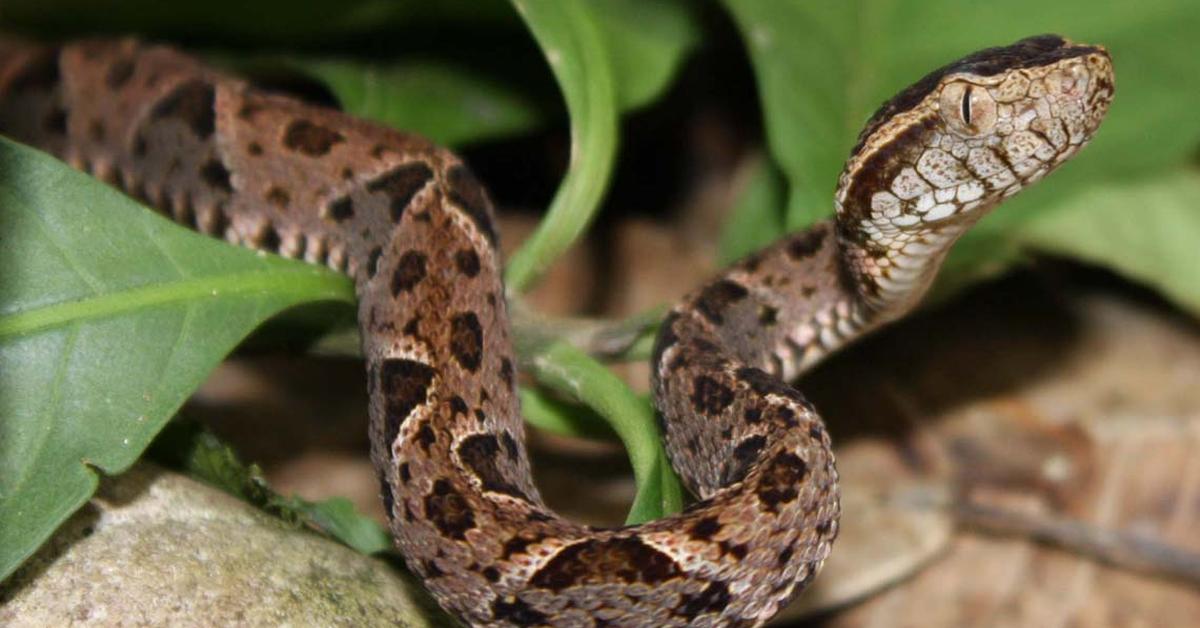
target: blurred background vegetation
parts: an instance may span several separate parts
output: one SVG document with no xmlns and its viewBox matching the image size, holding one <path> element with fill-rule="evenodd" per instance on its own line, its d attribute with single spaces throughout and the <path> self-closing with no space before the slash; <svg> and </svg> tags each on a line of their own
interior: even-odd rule
<svg viewBox="0 0 1200 628">
<path fill-rule="evenodd" d="M 536 281 L 595 220 L 637 213 L 668 221 L 708 163 L 694 153 L 698 133 L 718 133 L 742 155 L 763 151 L 721 229 L 720 258 L 726 262 L 831 212 L 836 176 L 861 124 L 881 102 L 931 69 L 976 49 L 1049 31 L 1110 48 L 1117 68 L 1117 94 L 1108 120 L 1091 147 L 1046 183 L 1024 193 L 972 231 L 956 249 L 938 286 L 941 296 L 1041 253 L 1083 260 L 1148 285 L 1194 315 L 1200 308 L 1200 6 L 1192 0 L 1159 0 L 1101 5 L 1086 0 L 979 2 L 933 0 L 816 2 L 808 0 L 443 0 L 432 2 L 381 0 L 300 1 L 6 0 L 0 7 L 0 30 L 49 39 L 131 34 L 180 46 L 265 83 L 448 144 L 463 154 L 503 208 L 524 208 L 544 217 L 536 230 L 510 258 L 507 275 L 514 298 Z M 549 342 L 525 348 L 525 362 L 542 386 L 597 409 L 630 448 L 641 491 L 630 520 L 644 520 L 679 507 L 679 488 L 664 466 L 650 407 L 583 352 Z M 526 410 L 562 431 L 586 432 L 565 417 L 577 411 L 527 389 Z M 61 518 L 61 508 L 22 528 L 22 544 L 36 546 Z M 167 400 L 150 422 L 161 426 L 179 404 Z M 136 446 L 108 470 L 117 472 L 142 450 Z M 21 495 L 0 494 L 10 510 Z"/>
</svg>

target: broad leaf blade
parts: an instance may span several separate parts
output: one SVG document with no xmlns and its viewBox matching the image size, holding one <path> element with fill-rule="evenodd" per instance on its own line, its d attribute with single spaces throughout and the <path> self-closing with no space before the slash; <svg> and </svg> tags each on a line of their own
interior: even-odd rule
<svg viewBox="0 0 1200 628">
<path fill-rule="evenodd" d="M 1101 184 L 1060 204 L 1022 225 L 1016 236 L 1017 241 L 1026 246 L 1107 266 L 1131 278 L 1153 287 L 1189 309 L 1193 314 L 1200 315 L 1200 173 L 1193 169 L 1176 169 L 1161 176 L 1133 182 Z"/>
<path fill-rule="evenodd" d="M 375 120 L 399 129 L 414 129 L 435 142 L 447 145 L 457 145 L 514 135 L 535 128 L 546 116 L 532 100 L 515 87 L 452 65 L 436 61 L 407 61 L 391 66 L 368 65 L 336 60 L 297 60 L 290 63 L 322 81 L 336 94 L 343 109 L 354 115 Z"/>
<path fill-rule="evenodd" d="M 245 336 L 269 316 L 298 303 L 329 300 L 354 303 L 353 291 L 347 278 L 324 269 L 238 249 L 175 226 L 107 186 L 43 154 L 0 139 L 0 380 L 0 577 L 8 574 L 93 492 L 98 477 L 92 467 L 114 474 L 128 467 L 209 371 Z"/>
<path fill-rule="evenodd" d="M 617 87 L 619 105 L 622 110 L 635 109 L 655 100 L 667 87 L 687 55 L 699 41 L 699 27 L 690 6 L 682 0 L 602 0 L 591 5 L 604 36 Z"/>
</svg>

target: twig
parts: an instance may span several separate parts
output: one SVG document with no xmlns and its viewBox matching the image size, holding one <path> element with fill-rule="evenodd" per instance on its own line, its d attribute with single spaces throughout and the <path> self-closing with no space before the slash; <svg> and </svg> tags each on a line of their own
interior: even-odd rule
<svg viewBox="0 0 1200 628">
<path fill-rule="evenodd" d="M 1110 529 L 1080 521 L 1047 515 L 1028 514 L 1000 508 L 961 502 L 950 508 L 960 523 L 968 527 L 988 534 L 1024 537 L 1069 551 L 1115 567 L 1177 580 L 1200 588 L 1200 553 L 1158 541 L 1138 534 Z"/>
</svg>

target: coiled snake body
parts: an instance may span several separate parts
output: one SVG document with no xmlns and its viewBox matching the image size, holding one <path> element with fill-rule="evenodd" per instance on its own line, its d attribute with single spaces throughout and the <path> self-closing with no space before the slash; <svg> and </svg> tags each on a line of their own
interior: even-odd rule
<svg viewBox="0 0 1200 628">
<path fill-rule="evenodd" d="M 565 521 L 546 508 L 532 483 L 515 389 L 514 364 L 491 201 L 457 157 L 416 137 L 253 88 L 170 49 L 127 41 L 87 41 L 58 47 L 0 40 L 0 132 L 58 155 L 200 231 L 234 242 L 343 270 L 356 280 L 370 403 L 372 453 L 397 546 L 442 606 L 471 624 L 584 626 L 759 625 L 816 576 L 837 533 L 839 502 L 831 442 L 814 408 L 786 383 L 830 352 L 911 309 L 929 285 L 950 245 L 991 208 L 1076 154 L 1100 124 L 1113 92 L 1112 64 L 1105 49 L 1042 35 L 975 53 L 934 72 L 886 103 L 867 124 L 843 172 L 835 195 L 837 215 L 742 261 L 677 305 L 663 324 L 654 353 L 653 385 L 668 450 L 683 480 L 700 499 L 682 513 L 639 526 L 601 530 Z"/>
</svg>

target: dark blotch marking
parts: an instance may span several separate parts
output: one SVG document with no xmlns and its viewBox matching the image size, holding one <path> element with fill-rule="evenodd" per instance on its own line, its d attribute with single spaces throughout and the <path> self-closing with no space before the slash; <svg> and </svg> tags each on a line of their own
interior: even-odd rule
<svg viewBox="0 0 1200 628">
<path fill-rule="evenodd" d="M 516 462 L 519 457 L 519 446 L 515 439 L 510 432 L 504 431 L 501 435 L 501 441 L 506 454 L 511 461 Z"/>
<path fill-rule="evenodd" d="M 244 102 L 237 112 L 237 117 L 243 120 L 250 121 L 257 113 L 264 108 L 261 104 L 250 102 Z"/>
<path fill-rule="evenodd" d="M 481 572 L 484 577 L 491 582 L 497 582 L 500 577 L 499 571 L 494 567 L 487 567 Z"/>
<path fill-rule="evenodd" d="M 425 497 L 424 504 L 426 518 L 435 525 L 444 536 L 460 540 L 465 540 L 465 532 L 475 527 L 474 514 L 466 500 L 453 486 L 450 482 L 444 479 L 438 479 L 434 483 L 430 493 Z"/>
<path fill-rule="evenodd" d="M 724 322 L 723 312 L 726 307 L 741 300 L 748 295 L 747 288 L 731 280 L 726 279 L 711 283 L 703 289 L 696 301 L 695 306 L 700 313 L 711 322 L 715 324 L 720 324 Z"/>
<path fill-rule="evenodd" d="M 209 159 L 202 167 L 200 173 L 205 182 L 212 188 L 228 193 L 233 191 L 230 178 L 232 173 L 217 159 Z"/>
<path fill-rule="evenodd" d="M 743 415 L 745 423 L 754 424 L 760 422 L 762 419 L 762 410 L 758 407 L 747 407 Z"/>
<path fill-rule="evenodd" d="M 794 553 L 794 545 L 791 545 L 778 553 L 778 564 L 782 567 L 787 565 L 790 561 Z"/>
<path fill-rule="evenodd" d="M 770 417 L 770 421 L 789 427 L 794 427 L 798 424 L 795 418 L 795 411 L 790 407 L 783 405 L 776 405 L 771 408 Z"/>
<path fill-rule="evenodd" d="M 689 531 L 690 537 L 696 540 L 709 540 L 723 528 L 717 517 L 705 517 L 694 524 Z"/>
<path fill-rule="evenodd" d="M 457 450 L 460 459 L 480 480 L 484 490 L 502 493 L 528 501 L 528 496 L 505 476 L 499 465 L 500 445 L 497 438 L 490 434 L 477 434 L 463 439 Z"/>
<path fill-rule="evenodd" d="M 155 119 L 176 118 L 187 124 L 200 139 L 206 139 L 212 135 L 215 129 L 215 90 L 212 84 L 198 79 L 183 83 L 155 106 L 151 117 Z"/>
<path fill-rule="evenodd" d="M 402 255 L 392 276 L 391 291 L 393 296 L 397 296 L 402 292 L 411 291 L 426 275 L 426 257 L 419 252 L 410 250 Z"/>
<path fill-rule="evenodd" d="M 405 359 L 395 358 L 385 360 L 381 363 L 379 373 L 379 390 L 383 393 L 385 401 L 385 445 L 389 448 L 395 440 L 402 425 L 414 408 L 426 401 L 428 389 L 436 372 L 433 368 L 423 363 Z"/>
<path fill-rule="evenodd" d="M 472 312 L 466 312 L 454 316 L 451 321 L 450 348 L 452 354 L 459 363 L 466 369 L 472 372 L 477 372 L 482 359 L 483 343 L 483 331 L 476 315 Z"/>
<path fill-rule="evenodd" d="M 583 585 L 597 585 L 618 582 L 629 583 L 657 584 L 682 575 L 680 568 L 670 557 L 634 538 L 616 538 L 618 539 L 582 541 L 563 549 L 530 579 L 530 585 L 555 591 L 560 591 L 569 587 Z"/>
<path fill-rule="evenodd" d="M 420 324 L 420 315 L 415 315 L 407 321 L 402 329 L 402 333 L 413 338 L 420 338 L 420 332 L 419 328 Z"/>
<path fill-rule="evenodd" d="M 825 537 L 829 536 L 832 528 L 833 523 L 831 520 L 827 520 L 820 523 L 814 527 L 814 531 L 820 536 Z"/>
<path fill-rule="evenodd" d="M 104 141 L 106 134 L 106 128 L 102 120 L 95 119 L 88 124 L 88 134 L 91 140 L 98 143 L 102 143 Z"/>
<path fill-rule="evenodd" d="M 395 515 L 393 511 L 394 507 L 394 496 L 390 487 L 381 471 L 378 476 L 380 486 L 380 490 L 386 515 L 390 521 L 394 519 Z M 405 472 L 402 466 L 402 479 Z"/>
<path fill-rule="evenodd" d="M 409 465 L 409 463 L 405 462 L 400 465 L 398 469 L 398 475 L 401 482 L 407 484 L 411 479 L 411 471 Z"/>
<path fill-rule="evenodd" d="M 495 247 L 497 241 L 497 235 L 492 220 L 490 203 L 483 188 L 469 169 L 464 165 L 459 164 L 451 168 L 447 174 L 448 194 L 451 201 L 465 210 L 477 227 Z"/>
<path fill-rule="evenodd" d="M 229 218 L 219 207 L 214 210 L 212 215 L 213 217 L 209 233 L 216 236 L 223 236 L 223 235 L 230 225 Z"/>
<path fill-rule="evenodd" d="M 279 233 L 272 225 L 268 224 L 260 230 L 258 237 L 258 246 L 268 251 L 277 252 L 281 244 L 281 239 Z"/>
<path fill-rule="evenodd" d="M 732 544 L 727 541 L 722 541 L 718 544 L 722 553 L 731 555 L 738 560 L 743 560 L 748 553 L 748 546 L 745 544 Z"/>
<path fill-rule="evenodd" d="M 399 222 L 414 196 L 423 188 L 433 175 L 428 166 L 420 162 L 415 162 L 401 166 L 381 175 L 367 183 L 367 190 L 374 193 L 383 193 L 388 197 L 390 211 L 393 222 Z"/>
<path fill-rule="evenodd" d="M 263 148 L 259 143 L 255 142 L 250 142 L 247 146 L 247 152 L 252 156 L 259 156 L 263 154 Z"/>
<path fill-rule="evenodd" d="M 377 273 L 379 260 L 382 254 L 382 247 L 376 246 L 369 251 L 367 266 L 368 278 L 373 278 Z"/>
<path fill-rule="evenodd" d="M 284 189 L 274 186 L 273 186 L 267 191 L 266 198 L 267 202 L 280 209 L 286 209 L 290 202 L 290 195 Z"/>
<path fill-rule="evenodd" d="M 679 606 L 673 611 L 680 616 L 690 618 L 707 613 L 720 613 L 725 609 L 730 600 L 730 594 L 726 585 L 718 581 L 712 581 L 700 594 L 683 596 Z"/>
<path fill-rule="evenodd" d="M 793 236 L 787 246 L 787 252 L 790 258 L 797 261 L 809 258 L 821 250 L 829 231 L 825 223 L 821 223 L 804 232 Z"/>
<path fill-rule="evenodd" d="M 285 130 L 283 141 L 286 147 L 312 157 L 318 157 L 328 154 L 336 144 L 344 141 L 344 137 L 338 132 L 323 126 L 315 124 L 308 120 L 300 119 L 291 122 Z"/>
<path fill-rule="evenodd" d="M 34 59 L 26 63 L 16 76 L 9 82 L 8 93 L 12 94 L 27 90 L 34 91 L 51 90 L 57 86 L 61 77 L 58 62 L 58 50 L 48 48 L 38 52 Z"/>
<path fill-rule="evenodd" d="M 328 215 L 337 222 L 342 222 L 352 218 L 355 214 L 354 204 L 351 196 L 344 196 L 330 202 L 328 206 Z"/>
<path fill-rule="evenodd" d="M 481 423 L 485 423 L 487 416 L 481 408 L 475 408 L 474 412 L 476 419 Z"/>
<path fill-rule="evenodd" d="M 734 391 L 729 387 L 706 375 L 698 375 L 693 381 L 693 390 L 691 398 L 694 407 L 699 413 L 715 416 L 724 411 L 732 402 L 734 398 Z"/>
<path fill-rule="evenodd" d="M 459 250 L 455 255 L 455 264 L 460 273 L 470 278 L 476 277 L 479 273 L 481 269 L 480 260 L 477 254 L 474 250 L 468 248 Z"/>
<path fill-rule="evenodd" d="M 804 404 L 808 403 L 798 391 L 760 369 L 755 367 L 740 367 L 735 372 L 735 377 L 749 385 L 752 390 L 759 396 L 764 396 L 772 394 Z"/>
<path fill-rule="evenodd" d="M 760 501 L 769 509 L 774 512 L 780 504 L 795 500 L 798 495 L 799 486 L 806 476 L 808 472 L 807 464 L 800 458 L 791 452 L 781 452 L 766 464 L 756 488 L 756 493 Z"/>
<path fill-rule="evenodd" d="M 522 553 L 526 553 L 527 548 L 532 545 L 541 541 L 545 537 L 539 537 L 533 538 L 518 535 L 511 538 L 506 542 L 503 551 L 502 558 L 507 559 L 515 554 Z"/>
<path fill-rule="evenodd" d="M 755 435 L 742 440 L 734 449 L 732 457 L 726 462 L 723 474 L 724 484 L 742 481 L 766 444 L 766 438 L 762 435 Z"/>
<path fill-rule="evenodd" d="M 547 615 L 534 609 L 522 600 L 515 598 L 505 600 L 497 598 L 492 605 L 492 614 L 495 621 L 507 621 L 519 626 L 532 626 L 548 624 L 550 619 Z"/>
<path fill-rule="evenodd" d="M 774 326 L 777 322 L 778 309 L 768 305 L 762 305 L 759 307 L 758 318 L 759 323 L 764 326 Z"/>
<path fill-rule="evenodd" d="M 425 577 L 431 579 L 440 577 L 446 574 L 438 566 L 435 561 L 431 560 L 423 562 L 424 573 L 425 571 Z"/>
<path fill-rule="evenodd" d="M 415 436 L 418 443 L 427 453 L 436 442 L 436 436 L 428 421 L 424 421 L 419 428 Z"/>
<path fill-rule="evenodd" d="M 46 115 L 42 122 L 42 127 L 46 132 L 56 135 L 62 135 L 66 133 L 67 129 L 67 113 L 63 108 L 56 107 L 49 111 Z M 144 148 L 141 154 L 144 155 Z"/>
<path fill-rule="evenodd" d="M 450 399 L 449 403 L 453 416 L 466 416 L 469 411 L 469 407 L 465 401 L 461 396 L 455 395 Z"/>
<path fill-rule="evenodd" d="M 133 61 L 128 58 L 122 58 L 113 63 L 106 75 L 105 81 L 107 86 L 111 89 L 118 89 L 128 82 L 134 72 L 135 67 Z"/>
<path fill-rule="evenodd" d="M 506 357 L 507 358 L 502 358 L 500 366 L 500 375 L 509 389 L 513 389 L 515 384 L 514 379 L 514 374 L 513 365 L 510 359 Z"/>
</svg>

